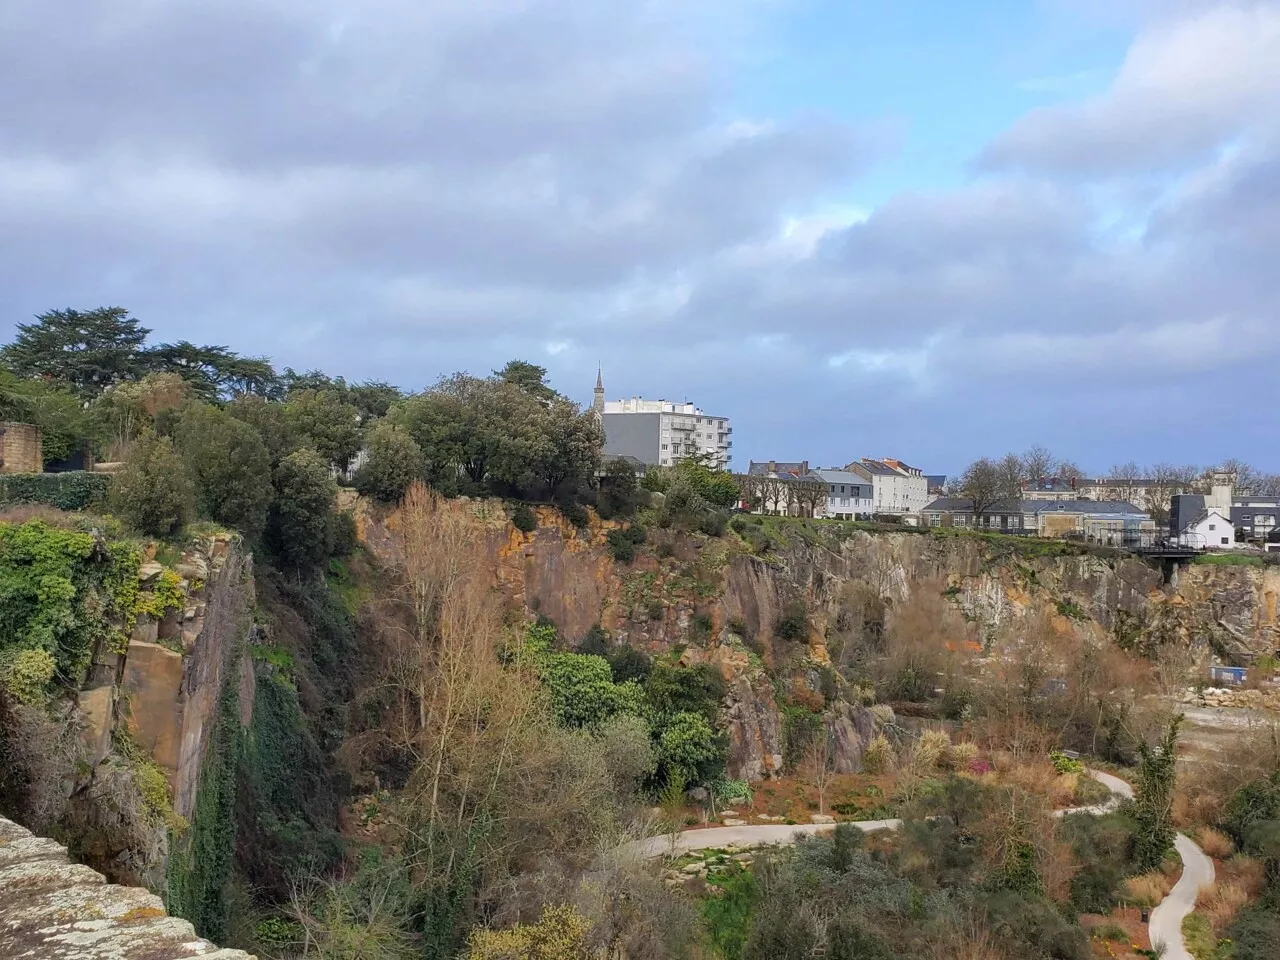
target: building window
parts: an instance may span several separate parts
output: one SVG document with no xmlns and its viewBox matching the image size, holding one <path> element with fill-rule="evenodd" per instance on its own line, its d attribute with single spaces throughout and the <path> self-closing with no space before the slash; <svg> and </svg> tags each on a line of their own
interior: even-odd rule
<svg viewBox="0 0 1280 960">
<path fill-rule="evenodd" d="M 1225 537 L 1223 537 L 1222 539 L 1221 537 L 1221 542 L 1224 546 L 1225 545 L 1229 544 L 1229 538 Z"/>
<path fill-rule="evenodd" d="M 664 444 L 661 444 L 661 449 L 664 450 L 668 450 L 670 445 L 666 443 L 662 443 Z"/>
<path fill-rule="evenodd" d="M 1212 531 L 1216 530 L 1216 525 L 1214 524 L 1209 524 L 1209 530 Z"/>
</svg>

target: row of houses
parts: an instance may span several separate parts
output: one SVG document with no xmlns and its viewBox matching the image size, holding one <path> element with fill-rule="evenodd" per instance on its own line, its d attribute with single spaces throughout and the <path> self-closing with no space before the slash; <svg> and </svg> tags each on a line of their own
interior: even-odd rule
<svg viewBox="0 0 1280 960">
<path fill-rule="evenodd" d="M 1000 500 L 978 511 L 969 497 L 940 497 L 929 503 L 922 512 L 922 521 L 926 526 L 968 527 L 1019 535 L 1078 539 L 1110 546 L 1130 546 L 1154 539 L 1158 533 L 1156 524 L 1149 514 L 1128 501 L 1030 498 Z"/>
<path fill-rule="evenodd" d="M 1232 476 L 1218 473 L 1207 480 L 1207 493 L 1163 493 L 1159 509 L 1168 513 L 1167 526 L 1131 500 L 1114 496 L 1113 489 L 1103 485 L 1118 481 L 1096 481 L 1088 487 L 1081 483 L 1070 487 L 1056 478 L 1024 484 L 1022 498 L 999 500 L 978 511 L 969 497 L 944 497 L 933 500 L 921 513 L 923 523 L 930 526 L 972 527 L 1014 534 L 1073 538 L 1111 546 L 1130 547 L 1150 545 L 1159 542 L 1196 550 L 1220 551 L 1256 547 L 1280 551 L 1280 498 L 1235 492 Z M 1110 498 L 1089 498 L 1079 495 L 1084 489 L 1095 495 L 1113 493 Z"/>
<path fill-rule="evenodd" d="M 748 508 L 760 513 L 800 515 L 841 519 L 881 516 L 901 517 L 914 521 L 945 483 L 945 477 L 927 475 L 920 469 L 893 458 L 878 459 L 864 458 L 841 467 L 811 468 L 808 462 L 752 461 L 743 477 L 744 501 Z"/>
</svg>

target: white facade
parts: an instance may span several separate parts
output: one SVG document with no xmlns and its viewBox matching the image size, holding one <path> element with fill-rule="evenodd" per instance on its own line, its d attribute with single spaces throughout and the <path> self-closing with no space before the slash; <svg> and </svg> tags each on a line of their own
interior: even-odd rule
<svg viewBox="0 0 1280 960">
<path fill-rule="evenodd" d="M 643 415 L 658 415 L 658 465 L 669 466 L 687 457 L 704 456 L 712 467 L 727 469 L 732 459 L 732 428 L 728 418 L 711 416 L 691 403 L 675 403 L 662 400 L 645 400 L 639 397 L 614 401 L 605 401 L 601 412 L 609 417 L 628 414 Z"/>
<path fill-rule="evenodd" d="M 874 490 L 874 513 L 902 516 L 919 514 L 934 499 L 929 495 L 928 482 L 922 471 L 894 459 L 875 460 L 865 459 L 849 465 L 848 469 L 864 477 L 872 483 Z"/>
<path fill-rule="evenodd" d="M 1196 549 L 1221 550 L 1234 550 L 1243 545 L 1236 542 L 1235 529 L 1229 518 L 1216 508 L 1211 508 L 1198 520 L 1187 527 L 1178 537 L 1180 545 Z"/>
<path fill-rule="evenodd" d="M 811 472 L 808 479 L 816 479 L 827 484 L 828 490 L 825 512 L 818 515 L 836 519 L 855 519 L 860 514 L 868 514 L 874 512 L 874 485 L 859 475 L 846 471 L 819 469 Z"/>
</svg>

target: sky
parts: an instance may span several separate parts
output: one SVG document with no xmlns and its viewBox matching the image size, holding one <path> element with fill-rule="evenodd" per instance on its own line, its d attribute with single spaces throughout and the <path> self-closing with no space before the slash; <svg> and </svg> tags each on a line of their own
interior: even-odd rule
<svg viewBox="0 0 1280 960">
<path fill-rule="evenodd" d="M 161 339 L 217 343 L 285 365 L 421 389 L 456 369 L 483 375 L 516 356 L 545 366 L 555 387 L 588 404 L 599 363 L 609 396 L 688 400 L 735 423 L 734 467 L 753 459 L 842 464 L 860 456 L 896 456 L 933 473 L 955 473 L 974 458 L 1042 444 L 1096 473 L 1124 461 L 1206 464 L 1235 456 L 1280 472 L 1276 397 L 1280 299 L 1280 0 L 429 0 L 60 0 L 4 0 L 0 31 L 0 335 L 48 308 L 124 305 Z"/>
</svg>

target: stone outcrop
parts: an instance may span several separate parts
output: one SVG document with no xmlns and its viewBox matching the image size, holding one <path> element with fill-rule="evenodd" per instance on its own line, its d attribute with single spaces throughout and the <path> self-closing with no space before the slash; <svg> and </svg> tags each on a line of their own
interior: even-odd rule
<svg viewBox="0 0 1280 960">
<path fill-rule="evenodd" d="M 839 618 L 848 585 L 860 582 L 892 605 L 902 603 L 921 587 L 945 592 L 983 636 L 991 636 L 1011 622 L 1030 615 L 1048 616 L 1060 631 L 1083 631 L 1141 652 L 1166 644 L 1211 645 L 1220 655 L 1243 662 L 1280 647 L 1276 608 L 1280 567 L 1189 565 L 1171 572 L 1120 552 L 1065 554 L 1038 540 L 1020 544 L 921 532 L 883 533 L 856 532 L 842 541 L 798 537 L 761 558 L 738 546 L 732 536 L 718 539 L 656 530 L 630 564 L 615 563 L 607 547 L 607 533 L 620 525 L 592 518 L 587 528 L 577 529 L 553 508 L 536 507 L 537 527 L 525 534 L 514 527 L 499 503 L 450 500 L 447 508 L 471 511 L 477 526 L 476 548 L 487 555 L 494 585 L 514 608 L 548 616 L 570 644 L 599 624 L 615 643 L 626 643 L 657 656 L 684 647 L 683 662 L 712 662 L 723 672 L 728 690 L 724 706 L 730 746 L 730 775 L 757 780 L 780 770 L 786 732 L 771 677 L 747 656 L 744 639 L 768 661 L 776 625 L 790 603 L 799 601 L 808 615 L 807 670 L 828 663 L 826 639 Z M 824 717 L 841 769 L 857 769 L 866 746 L 881 724 L 867 708 L 836 702 Z M 362 542 L 394 563 L 395 511 L 381 512 L 352 499 Z"/>
<path fill-rule="evenodd" d="M 251 558 L 233 534 L 206 536 L 168 567 L 151 559 L 140 566 L 141 608 L 124 653 L 113 643 L 101 642 L 66 720 L 80 734 L 75 776 L 65 777 L 59 807 L 31 826 L 52 832 L 56 828 L 78 858 L 120 882 L 162 888 L 165 882 L 169 826 L 192 817 L 210 733 L 217 719 L 220 692 L 240 667 L 241 703 L 246 720 L 253 701 L 253 671 L 243 669 L 247 637 L 252 627 L 253 593 Z M 174 818 L 156 809 L 154 780 L 149 801 L 142 800 L 139 761 L 150 758 L 169 783 Z M 136 746 L 121 749 L 122 734 Z"/>
<path fill-rule="evenodd" d="M 198 937 L 189 922 L 168 916 L 160 899 L 142 888 L 109 885 L 102 875 L 82 865 L 70 863 L 65 849 L 51 840 L 36 837 L 23 828 L 0 817 L 0 955 L 8 960 L 170 960 L 198 957 L 210 960 L 254 960 L 243 951 L 222 949 Z"/>
<path fill-rule="evenodd" d="M 253 596 L 251 557 L 228 537 L 211 538 L 200 550 L 189 552 L 173 567 L 181 577 L 186 602 L 155 624 L 155 642 L 138 638 L 148 625 L 138 625 L 124 661 L 121 688 L 128 705 L 127 718 L 129 733 L 150 754 L 171 781 L 175 813 L 185 818 L 192 815 L 208 736 L 225 679 L 235 670 L 251 625 Z"/>
</svg>

